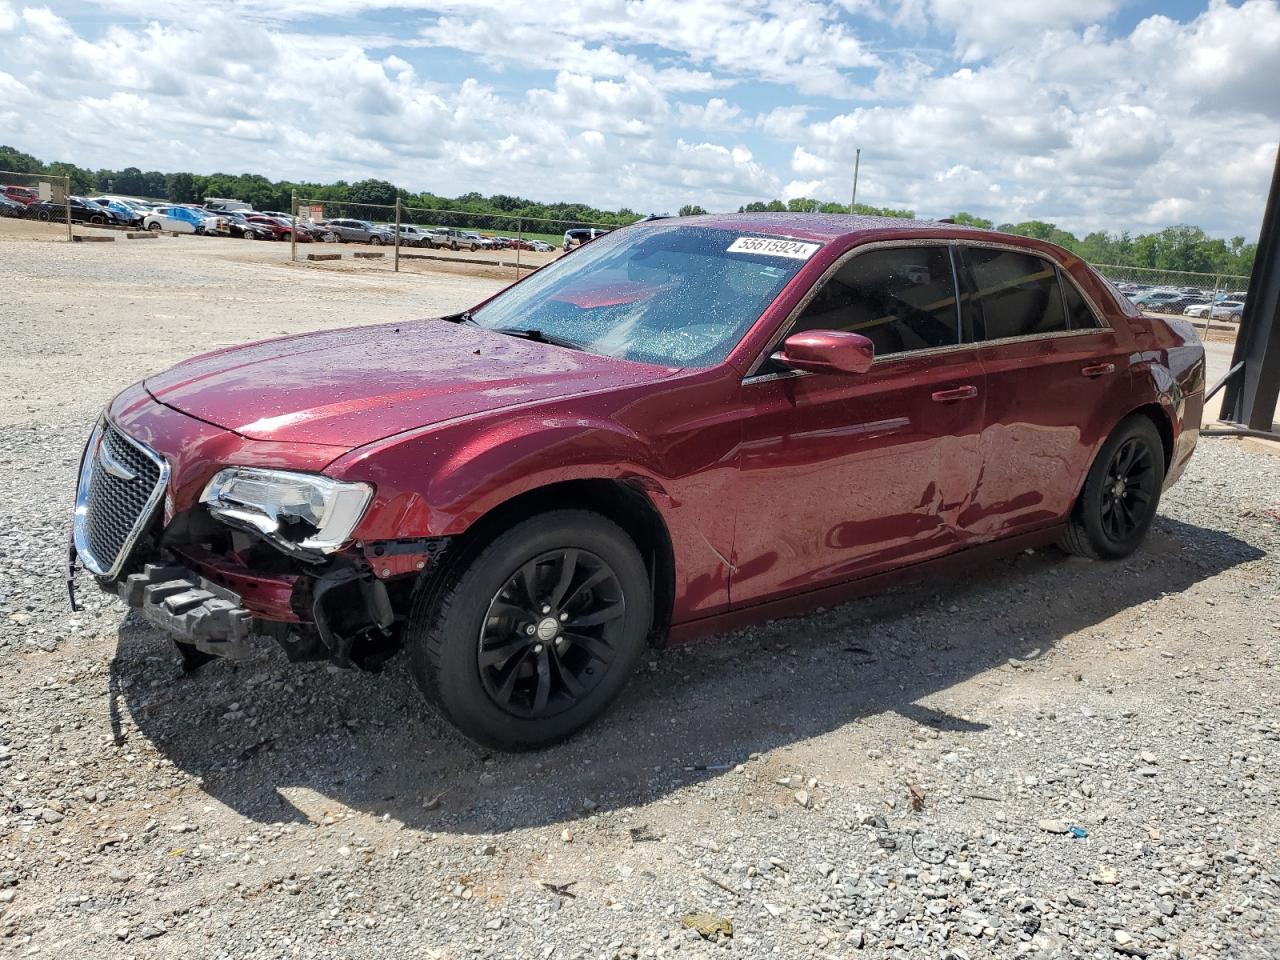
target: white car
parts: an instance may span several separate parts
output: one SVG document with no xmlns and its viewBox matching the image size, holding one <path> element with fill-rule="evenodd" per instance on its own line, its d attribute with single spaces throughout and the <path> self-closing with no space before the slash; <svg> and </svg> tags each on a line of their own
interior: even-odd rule
<svg viewBox="0 0 1280 960">
<path fill-rule="evenodd" d="M 180 233 L 211 233 L 220 232 L 226 227 L 223 218 L 214 217 L 193 208 L 180 206 L 172 206 L 157 208 L 143 219 L 143 228 L 154 232 L 166 231 Z"/>
<path fill-rule="evenodd" d="M 535 240 L 530 242 L 530 245 L 534 251 L 541 252 L 551 252 L 555 250 L 554 246 L 547 242 L 542 240 Z"/>
<path fill-rule="evenodd" d="M 1208 316 L 1210 309 L 1215 305 L 1209 302 L 1191 304 L 1183 310 L 1183 316 L 1202 319 Z"/>
</svg>

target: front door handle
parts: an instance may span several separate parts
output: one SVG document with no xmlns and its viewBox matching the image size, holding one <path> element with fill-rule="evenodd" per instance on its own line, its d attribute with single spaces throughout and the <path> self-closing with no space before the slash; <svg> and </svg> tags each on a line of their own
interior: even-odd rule
<svg viewBox="0 0 1280 960">
<path fill-rule="evenodd" d="M 1086 366 L 1081 369 L 1081 374 L 1087 377 L 1094 378 L 1113 373 L 1115 372 L 1116 368 L 1115 364 L 1110 362 Z"/>
<path fill-rule="evenodd" d="M 932 392 L 932 400 L 936 402 L 947 402 L 975 398 L 978 394 L 978 390 L 976 386 L 970 385 L 966 385 L 960 387 Z"/>
</svg>

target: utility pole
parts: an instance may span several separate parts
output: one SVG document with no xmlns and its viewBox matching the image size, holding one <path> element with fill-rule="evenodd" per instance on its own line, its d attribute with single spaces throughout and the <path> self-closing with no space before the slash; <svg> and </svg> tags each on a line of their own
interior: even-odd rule
<svg viewBox="0 0 1280 960">
<path fill-rule="evenodd" d="M 855 163 L 852 192 L 850 208 L 850 213 L 852 216 L 855 212 L 856 202 L 856 196 L 858 179 L 860 162 L 860 148 L 857 148 L 855 154 Z"/>
</svg>

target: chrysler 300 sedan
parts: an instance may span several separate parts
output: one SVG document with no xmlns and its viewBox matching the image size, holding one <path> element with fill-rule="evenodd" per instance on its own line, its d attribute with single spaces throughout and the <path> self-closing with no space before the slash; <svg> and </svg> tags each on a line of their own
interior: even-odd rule
<svg viewBox="0 0 1280 960">
<path fill-rule="evenodd" d="M 1197 440 L 1203 395 L 1204 351 L 1186 321 L 1144 315 L 1078 258 L 1049 243 L 934 222 L 762 213 L 649 221 L 605 235 L 467 311 L 446 317 L 280 338 L 202 355 L 123 390 L 95 424 L 81 463 L 70 560 L 172 635 L 188 669 L 214 656 L 242 656 L 264 637 L 278 641 L 289 657 L 371 669 L 403 648 L 424 694 L 470 738 L 502 749 L 534 748 L 570 736 L 614 702 L 646 646 L 836 602 L 905 574 L 924 576 L 948 562 L 1055 542 L 1087 558 L 1121 559 L 1142 543 L 1163 490 L 1183 472 Z"/>
</svg>

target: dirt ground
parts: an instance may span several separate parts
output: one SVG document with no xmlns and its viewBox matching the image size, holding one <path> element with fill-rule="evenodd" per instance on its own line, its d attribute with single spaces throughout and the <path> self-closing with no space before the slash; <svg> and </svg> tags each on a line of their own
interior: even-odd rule
<svg viewBox="0 0 1280 960">
<path fill-rule="evenodd" d="M 1148 545 L 1120 564 L 1087 563 L 1047 549 L 981 565 L 961 575 L 652 654 L 612 715 L 563 747 L 517 757 L 489 754 L 464 741 L 423 707 L 400 657 L 378 676 L 289 663 L 268 645 L 245 663 L 217 662 L 184 677 L 167 639 L 109 598 L 86 593 L 83 613 L 67 611 L 60 567 L 79 451 L 95 414 L 115 392 L 148 372 L 215 346 L 296 331 L 437 314 L 471 304 L 501 284 L 483 276 L 289 265 L 274 246 L 192 238 L 74 244 L 46 242 L 0 227 L 0 807 L 0 952 L 39 957 L 396 958 L 871 957 L 952 960 L 1013 957 L 1271 958 L 1280 953 L 1280 458 L 1206 438 L 1185 478 L 1166 495 Z M 706 938 L 681 922 L 696 913 L 712 915 Z"/>
</svg>

